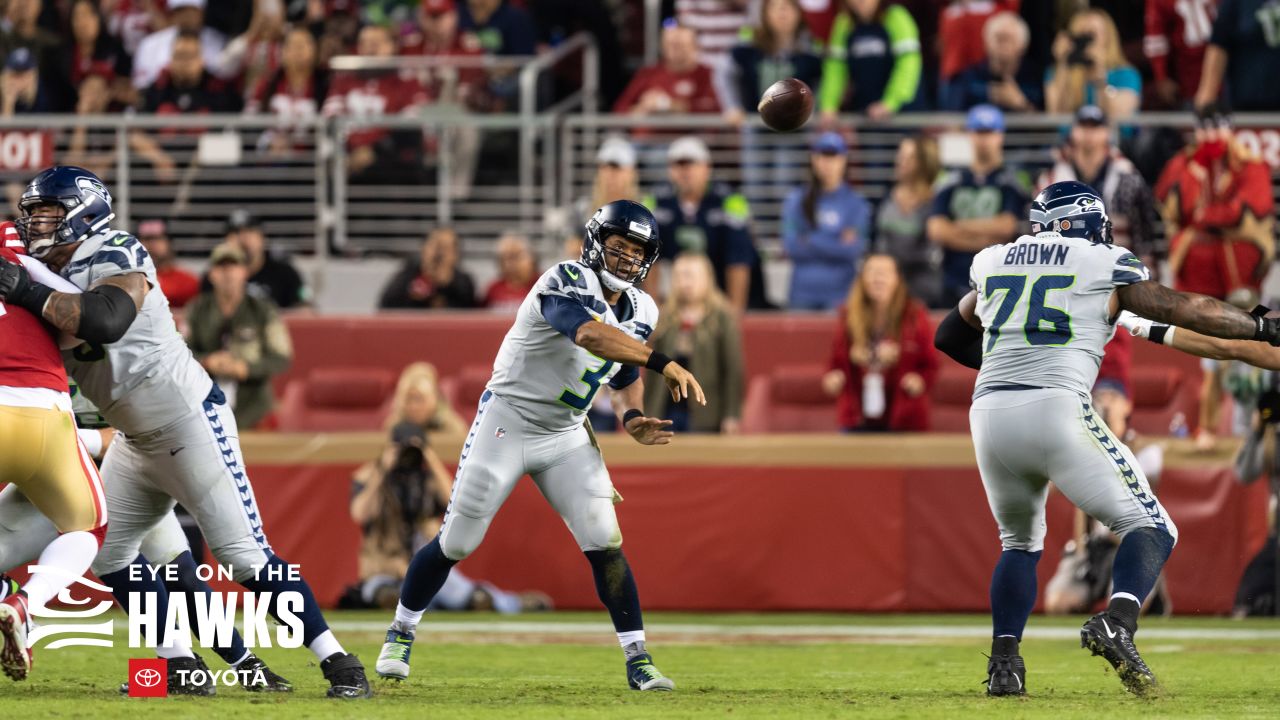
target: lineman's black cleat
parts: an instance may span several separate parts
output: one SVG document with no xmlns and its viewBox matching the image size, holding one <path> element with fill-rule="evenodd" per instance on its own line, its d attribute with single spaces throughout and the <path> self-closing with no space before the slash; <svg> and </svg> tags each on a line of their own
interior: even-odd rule
<svg viewBox="0 0 1280 720">
<path fill-rule="evenodd" d="M 344 653 L 335 653 L 320 663 L 324 678 L 329 681 L 330 687 L 326 693 L 328 697 L 342 699 L 360 699 L 372 697 L 372 692 L 362 664 L 355 655 Z"/>
<path fill-rule="evenodd" d="M 1091 651 L 1093 655 L 1101 655 L 1113 666 L 1127 690 L 1138 696 L 1144 696 L 1154 691 L 1157 686 L 1156 678 L 1139 654 L 1129 631 L 1117 623 L 1104 611 L 1090 618 L 1081 629 L 1081 646 Z"/>
<path fill-rule="evenodd" d="M 253 654 L 249 654 L 247 658 L 234 668 L 238 683 L 246 690 L 252 692 L 293 692 L 293 687 L 290 682 L 270 669 L 260 658 Z"/>
<path fill-rule="evenodd" d="M 1021 696 L 1026 694 L 1025 681 L 1026 672 L 1024 660 L 1020 655 L 994 655 L 989 658 L 987 671 L 988 675 L 986 683 L 988 696 L 996 697 L 1001 696 Z"/>
</svg>

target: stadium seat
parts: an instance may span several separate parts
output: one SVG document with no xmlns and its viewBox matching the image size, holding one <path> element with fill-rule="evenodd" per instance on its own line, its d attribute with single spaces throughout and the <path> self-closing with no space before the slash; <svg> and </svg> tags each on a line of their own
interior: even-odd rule
<svg viewBox="0 0 1280 720">
<path fill-rule="evenodd" d="M 380 429 L 390 406 L 396 376 L 389 370 L 376 368 L 329 367 L 312 369 L 304 378 L 290 381 L 285 390 L 283 399 L 277 413 L 279 430 L 284 432 L 369 431 Z"/>
<path fill-rule="evenodd" d="M 1186 412 L 1183 394 L 1183 385 L 1186 381 L 1186 376 L 1180 369 L 1168 366 L 1149 366 L 1139 365 L 1132 368 L 1131 375 L 1133 410 L 1130 423 L 1138 432 L 1150 435 L 1168 435 L 1174 416 L 1179 412 Z"/>
<path fill-rule="evenodd" d="M 803 365 L 783 365 L 752 379 L 749 384 L 743 410 L 743 430 L 748 433 L 833 432 L 838 428 L 835 401 L 823 392 L 821 380 L 826 368 L 822 365 L 807 364 Z"/>
<path fill-rule="evenodd" d="M 930 419 L 930 428 L 932 432 L 969 433 L 969 411 L 973 390 L 978 371 L 950 362 L 945 362 L 940 369 L 931 391 L 932 405 Z"/>
<path fill-rule="evenodd" d="M 474 419 L 479 400 L 492 373 L 492 365 L 464 367 L 458 374 L 440 380 L 440 391 L 445 401 L 449 402 L 461 419 L 469 425 Z"/>
</svg>

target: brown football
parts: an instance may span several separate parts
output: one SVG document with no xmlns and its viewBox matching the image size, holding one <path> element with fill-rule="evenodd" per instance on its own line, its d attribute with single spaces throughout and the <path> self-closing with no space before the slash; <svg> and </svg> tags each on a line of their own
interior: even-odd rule
<svg viewBox="0 0 1280 720">
<path fill-rule="evenodd" d="M 764 92 L 757 109 L 764 123 L 773 130 L 781 132 L 789 132 L 799 129 L 809 120 L 814 108 L 814 96 L 812 90 L 803 81 L 793 78 L 788 78 L 774 83 Z"/>
</svg>

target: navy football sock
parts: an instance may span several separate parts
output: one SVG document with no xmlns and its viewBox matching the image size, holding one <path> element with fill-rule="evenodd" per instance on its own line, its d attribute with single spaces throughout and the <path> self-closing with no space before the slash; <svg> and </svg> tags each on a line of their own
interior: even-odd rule
<svg viewBox="0 0 1280 720">
<path fill-rule="evenodd" d="M 213 589 L 196 575 L 197 566 L 192 554 L 188 549 L 174 559 L 169 563 L 177 567 L 177 579 L 166 583 L 166 588 L 171 592 L 181 592 L 185 593 L 190 621 L 194 631 L 197 615 L 197 595 L 210 595 Z M 248 652 L 239 631 L 233 627 L 230 644 L 213 648 L 216 653 L 229 665 L 233 665 L 244 659 Z"/>
<path fill-rule="evenodd" d="M 1037 588 L 1036 567 L 1042 553 L 1019 550 L 1004 550 L 993 574 L 990 589 L 990 596 L 993 624 L 993 637 L 1010 636 L 1020 641 L 1028 619 L 1036 600 Z"/>
<path fill-rule="evenodd" d="M 100 575 L 99 579 L 112 589 L 112 594 L 121 607 L 128 615 L 133 609 L 129 602 L 129 593 L 140 593 L 144 603 L 148 593 L 153 593 L 156 600 L 156 639 L 157 644 L 163 643 L 164 625 L 168 615 L 169 595 L 163 582 L 156 577 L 147 566 L 149 561 L 140 553 L 131 564 L 117 571 Z M 137 575 L 137 579 L 130 579 L 130 569 L 133 565 L 141 568 Z"/>
<path fill-rule="evenodd" d="M 272 593 L 270 614 L 279 621 L 278 604 L 281 592 L 299 592 L 303 600 L 301 609 L 295 613 L 302 621 L 304 644 L 309 647 L 315 639 L 330 630 L 308 584 L 300 578 L 290 579 L 290 569 L 287 563 L 277 556 L 271 554 L 266 565 L 259 570 L 256 577 L 251 577 L 240 584 L 253 593 Z"/>
<path fill-rule="evenodd" d="M 1108 608 L 1110 616 L 1119 624 L 1131 632 L 1136 632 L 1138 612 L 1142 603 L 1151 592 L 1175 544 L 1175 539 L 1167 532 L 1160 528 L 1145 527 L 1133 530 L 1124 537 L 1117 550 L 1113 564 L 1113 598 Z"/>
<path fill-rule="evenodd" d="M 410 563 L 401 588 L 400 602 L 406 609 L 416 612 L 424 611 L 443 585 L 456 562 L 443 555 L 438 536 L 416 553 Z"/>
<path fill-rule="evenodd" d="M 621 549 L 590 551 L 583 552 L 592 566 L 597 592 L 601 601 L 609 611 L 615 630 L 619 633 L 643 630 L 643 624 L 637 587 L 631 569 Z"/>
</svg>

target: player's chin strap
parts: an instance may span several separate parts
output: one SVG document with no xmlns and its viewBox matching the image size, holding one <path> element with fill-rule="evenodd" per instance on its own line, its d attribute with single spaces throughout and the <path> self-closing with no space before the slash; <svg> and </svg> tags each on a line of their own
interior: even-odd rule
<svg viewBox="0 0 1280 720">
<path fill-rule="evenodd" d="M 633 283 L 620 279 L 607 270 L 601 269 L 600 274 L 601 280 L 607 289 L 613 292 L 624 292 L 632 287 Z"/>
</svg>

